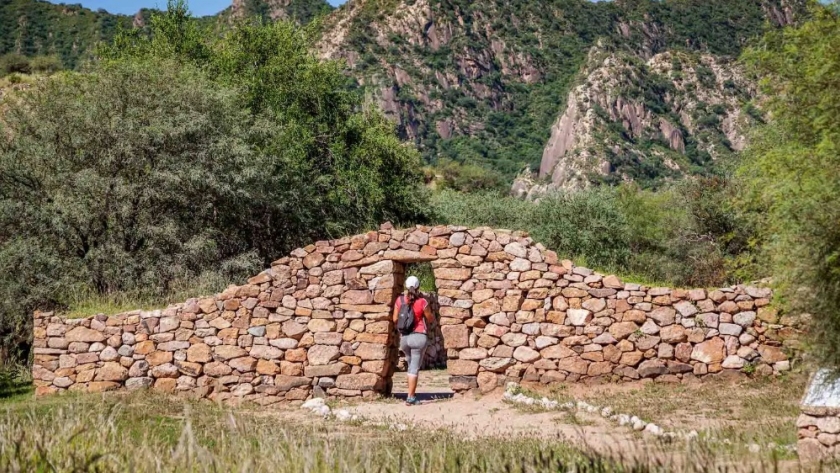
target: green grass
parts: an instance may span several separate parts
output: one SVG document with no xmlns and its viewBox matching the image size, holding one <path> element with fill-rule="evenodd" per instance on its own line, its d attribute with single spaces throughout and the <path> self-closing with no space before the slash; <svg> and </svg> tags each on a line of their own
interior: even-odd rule
<svg viewBox="0 0 840 473">
<path fill-rule="evenodd" d="M 219 274 L 208 273 L 200 277 L 176 282 L 168 293 L 164 294 L 147 293 L 140 291 L 128 291 L 105 294 L 100 294 L 87 290 L 81 290 L 67 294 L 64 302 L 66 309 L 60 314 L 70 319 L 87 317 L 100 314 L 113 315 L 135 310 L 150 310 L 163 308 L 170 304 L 182 302 L 190 298 L 211 295 L 220 292 L 229 284 L 243 281 L 231 281 Z"/>
<path fill-rule="evenodd" d="M 31 370 L 28 365 L 11 363 L 0 364 L 0 402 L 18 400 L 32 393 L 33 391 L 31 374 Z"/>
<path fill-rule="evenodd" d="M 430 263 L 414 263 L 416 264 L 411 264 L 406 267 L 406 276 L 416 276 L 420 281 L 420 290 L 425 293 L 435 292 L 437 289 L 436 287 L 434 273 Z"/>
<path fill-rule="evenodd" d="M 69 319 L 82 318 L 100 314 L 112 315 L 126 312 L 134 310 L 150 310 L 165 306 L 168 302 L 168 298 L 137 298 L 129 294 L 110 294 L 112 295 L 93 296 L 74 302 L 63 315 Z"/>
<path fill-rule="evenodd" d="M 803 374 L 793 374 L 780 379 L 766 378 L 749 379 L 740 383 L 722 386 L 719 382 L 704 382 L 695 386 L 651 383 L 635 389 L 619 389 L 613 390 L 594 388 L 581 399 L 601 407 L 610 406 L 614 412 L 635 415 L 648 422 L 653 422 L 669 430 L 696 430 L 706 437 L 732 440 L 734 449 L 753 443 L 764 446 L 768 444 L 787 445 L 795 444 L 797 440 L 795 421 L 800 412 L 799 402 L 807 381 Z M 696 423 L 701 416 L 706 422 Z"/>
</svg>

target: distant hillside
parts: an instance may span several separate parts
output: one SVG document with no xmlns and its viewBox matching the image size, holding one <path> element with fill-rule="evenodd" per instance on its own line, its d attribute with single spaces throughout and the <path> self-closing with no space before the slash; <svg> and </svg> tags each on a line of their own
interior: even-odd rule
<svg viewBox="0 0 840 473">
<path fill-rule="evenodd" d="M 31 56 L 58 54 L 67 68 L 76 68 L 82 59 L 88 56 L 97 43 L 111 41 L 121 27 L 127 29 L 144 26 L 154 10 L 144 9 L 133 15 L 123 15 L 111 14 L 103 10 L 94 11 L 79 5 L 54 4 L 43 0 L 0 0 L 0 54 L 15 53 Z M 233 0 L 233 5 L 216 16 L 205 17 L 205 22 L 227 21 L 230 17 L 259 16 L 269 20 L 292 19 L 305 24 L 319 15 L 329 13 L 333 8 L 324 0 Z"/>
<path fill-rule="evenodd" d="M 12 52 L 30 56 L 56 54 L 61 57 L 66 67 L 73 68 L 77 66 L 80 60 L 90 53 L 92 46 L 99 42 L 112 40 L 119 28 L 131 28 L 134 23 L 134 17 L 123 15 L 115 15 L 102 11 L 95 12 L 77 5 L 57 5 L 41 0 L 0 0 L 0 55 Z"/>
<path fill-rule="evenodd" d="M 723 157 L 732 155 L 745 146 L 746 131 L 762 116 L 751 104 L 756 90 L 734 62 L 745 46 L 768 28 L 790 25 L 803 13 L 808 0 L 620 0 L 597 2 L 586 0 L 351 0 L 334 11 L 325 0 L 234 0 L 230 8 L 204 21 L 224 26 L 237 17 L 260 17 L 267 21 L 294 19 L 304 24 L 325 13 L 317 48 L 321 57 L 345 60 L 355 85 L 397 123 L 401 137 L 415 144 L 429 164 L 446 161 L 473 164 L 500 172 L 510 181 L 525 167 L 539 175 L 519 181 L 514 189 L 520 194 L 552 188 L 576 189 L 595 184 L 633 180 L 648 188 L 685 175 L 709 174 Z M 151 11 L 143 11 L 132 17 L 95 12 L 76 6 L 53 5 L 42 0 L 0 0 L 0 54 L 17 51 L 27 55 L 58 53 L 69 68 L 75 67 L 97 42 L 111 40 L 119 27 L 143 27 Z"/>
<path fill-rule="evenodd" d="M 727 70 L 746 44 L 769 27 L 788 25 L 803 8 L 805 0 L 620 0 L 594 3 L 587 0 L 508 1 L 504 0 L 352 0 L 328 17 L 319 49 L 323 57 L 345 58 L 360 87 L 398 122 L 403 137 L 416 143 L 430 163 L 442 158 L 485 165 L 511 176 L 526 165 L 535 170 L 544 164 L 543 177 L 549 179 L 567 152 L 557 155 L 548 148 L 554 126 L 567 110 L 573 89 L 581 85 L 583 94 L 599 89 L 609 96 L 598 109 L 592 100 L 582 104 L 581 115 L 591 123 L 591 141 L 600 151 L 598 160 L 577 160 L 574 183 L 561 176 L 559 186 L 577 188 L 590 182 L 642 175 L 650 184 L 671 176 L 708 169 L 710 159 L 739 147 L 738 132 L 729 133 L 733 139 L 720 139 L 722 128 L 742 112 L 728 111 L 730 118 L 720 116 L 720 106 L 741 109 L 752 96 L 752 86 Z M 674 154 L 650 159 L 643 138 L 658 146 L 651 129 L 673 128 Z M 657 65 L 671 58 L 686 66 L 685 80 L 708 90 L 680 92 L 680 105 L 673 104 L 678 77 Z M 687 105 L 699 115 L 719 115 L 719 126 L 710 117 L 702 127 L 676 119 Z M 623 124 L 627 115 L 609 106 L 647 104 L 638 123 Z M 722 96 L 703 104 L 687 104 L 690 96 Z M 702 81 L 695 77 L 693 64 L 701 64 Z M 708 139 L 695 133 L 708 131 L 715 137 Z M 660 125 L 663 117 L 671 125 Z"/>
<path fill-rule="evenodd" d="M 234 17 L 257 16 L 267 20 L 273 20 L 294 19 L 302 24 L 307 24 L 317 16 L 330 13 L 334 8 L 325 0 L 233 0 L 233 6 L 229 9 Z"/>
</svg>

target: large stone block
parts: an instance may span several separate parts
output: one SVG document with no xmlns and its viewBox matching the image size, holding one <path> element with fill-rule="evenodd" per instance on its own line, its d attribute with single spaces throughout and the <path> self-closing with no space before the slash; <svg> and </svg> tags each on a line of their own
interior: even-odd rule
<svg viewBox="0 0 840 473">
<path fill-rule="evenodd" d="M 707 364 L 720 363 L 724 360 L 725 354 L 725 343 L 721 338 L 716 337 L 695 346 L 691 354 L 691 359 L 699 361 Z"/>
<path fill-rule="evenodd" d="M 448 325 L 441 327 L 441 330 L 444 341 L 444 348 L 449 349 L 459 349 L 469 347 L 469 328 L 465 325 Z"/>
<path fill-rule="evenodd" d="M 296 387 L 309 386 L 312 381 L 309 377 L 291 376 L 281 374 L 275 377 L 274 384 L 277 389 L 282 392 L 286 392 Z"/>
<path fill-rule="evenodd" d="M 315 345 L 308 349 L 307 358 L 310 365 L 318 366 L 319 365 L 326 365 L 333 361 L 338 359 L 340 355 L 339 347 L 328 345 Z"/>
<path fill-rule="evenodd" d="M 687 337 L 685 328 L 680 325 L 671 325 L 662 328 L 659 334 L 663 342 L 668 343 L 680 343 L 686 341 Z"/>
<path fill-rule="evenodd" d="M 229 345 L 220 345 L 213 348 L 214 358 L 222 360 L 229 360 L 245 356 L 248 354 L 245 350 L 237 346 Z"/>
<path fill-rule="evenodd" d="M 491 298 L 475 305 L 472 308 L 472 312 L 474 317 L 488 317 L 499 312 L 501 309 L 501 305 L 499 299 Z"/>
<path fill-rule="evenodd" d="M 191 345 L 187 352 L 187 360 L 191 362 L 204 363 L 208 362 L 212 360 L 212 352 L 211 348 L 207 345 L 203 343 L 198 343 Z"/>
<path fill-rule="evenodd" d="M 362 343 L 354 350 L 354 355 L 364 360 L 384 360 L 388 358 L 388 348 L 386 345 L 371 343 Z"/>
<path fill-rule="evenodd" d="M 457 376 L 473 376 L 477 375 L 479 367 L 479 363 L 469 360 L 449 360 L 447 363 L 447 370 L 450 375 Z"/>
<path fill-rule="evenodd" d="M 493 372 L 500 373 L 504 372 L 506 369 L 514 364 L 514 360 L 509 357 L 506 358 L 494 357 L 484 359 L 479 362 L 480 367 L 484 368 L 485 370 Z"/>
<path fill-rule="evenodd" d="M 654 359 L 652 360 L 646 360 L 640 364 L 637 370 L 640 376 L 644 378 L 654 377 L 670 373 L 669 370 L 664 361 Z"/>
<path fill-rule="evenodd" d="M 340 302 L 343 304 L 364 305 L 373 304 L 373 293 L 369 290 L 352 290 L 348 291 L 341 295 Z"/>
<path fill-rule="evenodd" d="M 304 368 L 304 373 L 306 377 L 333 377 L 350 373 L 350 366 L 343 363 L 338 362 L 333 364 L 315 366 L 311 365 Z"/>
<path fill-rule="evenodd" d="M 589 310 L 583 309 L 567 309 L 567 318 L 573 326 L 583 326 L 590 322 L 593 318 L 592 314 Z"/>
<path fill-rule="evenodd" d="M 488 356 L 487 350 L 484 348 L 467 348 L 459 351 L 459 358 L 467 360 L 481 360 L 487 358 Z"/>
<path fill-rule="evenodd" d="M 565 358 L 558 361 L 558 370 L 573 373 L 584 375 L 588 373 L 589 366 L 589 362 L 586 361 L 578 357 L 571 357 L 569 358 Z"/>
<path fill-rule="evenodd" d="M 637 331 L 639 327 L 636 323 L 632 322 L 621 322 L 612 324 L 609 329 L 609 333 L 618 340 L 622 340 L 628 337 Z"/>
<path fill-rule="evenodd" d="M 763 361 L 770 364 L 778 362 L 787 360 L 788 358 L 782 350 L 778 347 L 767 345 L 760 345 L 757 350 Z"/>
<path fill-rule="evenodd" d="M 577 356 L 577 353 L 571 349 L 565 346 L 561 345 L 556 345 L 543 349 L 540 353 L 543 358 L 550 359 L 561 359 L 573 357 Z"/>
<path fill-rule="evenodd" d="M 321 253 L 317 252 L 313 252 L 306 256 L 303 260 L 303 264 L 307 269 L 311 269 L 319 266 L 325 261 L 325 257 Z"/>
<path fill-rule="evenodd" d="M 231 367 L 241 373 L 247 373 L 255 371 L 257 364 L 257 360 L 249 356 L 238 358 L 231 360 L 228 362 Z"/>
<path fill-rule="evenodd" d="M 105 362 L 102 367 L 97 370 L 96 379 L 98 381 L 123 381 L 128 379 L 128 369 L 115 362 Z"/>
<path fill-rule="evenodd" d="M 373 373 L 361 373 L 357 374 L 343 375 L 337 377 L 336 382 L 336 387 L 340 389 L 368 391 L 376 391 L 381 389 L 384 383 L 383 378 Z"/>
<path fill-rule="evenodd" d="M 468 268 L 438 268 L 434 270 L 435 278 L 439 279 L 457 281 L 465 281 L 469 279 L 472 274 L 472 270 Z"/>
<path fill-rule="evenodd" d="M 103 342 L 107 337 L 103 333 L 84 327 L 79 326 L 73 328 L 65 334 L 65 339 L 69 342 Z"/>
<path fill-rule="evenodd" d="M 660 307 L 650 312 L 647 317 L 649 317 L 657 322 L 662 327 L 674 324 L 675 320 L 676 313 L 674 309 L 669 307 Z"/>
<path fill-rule="evenodd" d="M 525 363 L 531 363 L 539 359 L 540 359 L 540 353 L 533 349 L 526 346 L 520 346 L 514 350 L 514 358 L 519 361 Z"/>
</svg>

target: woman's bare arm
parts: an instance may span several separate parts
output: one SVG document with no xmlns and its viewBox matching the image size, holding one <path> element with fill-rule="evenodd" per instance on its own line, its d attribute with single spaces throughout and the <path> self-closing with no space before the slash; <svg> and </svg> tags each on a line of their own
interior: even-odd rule
<svg viewBox="0 0 840 473">
<path fill-rule="evenodd" d="M 431 308 L 431 305 L 427 298 L 427 304 L 424 310 L 424 315 L 427 322 L 428 323 L 432 323 L 434 320 L 434 315 Z"/>
<path fill-rule="evenodd" d="M 394 324 L 396 324 L 398 320 L 398 305 L 395 301 L 394 306 L 392 312 L 392 320 Z"/>
</svg>

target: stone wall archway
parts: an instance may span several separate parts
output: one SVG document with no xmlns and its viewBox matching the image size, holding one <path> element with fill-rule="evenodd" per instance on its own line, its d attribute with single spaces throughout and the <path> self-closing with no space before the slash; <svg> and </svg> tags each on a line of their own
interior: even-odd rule
<svg viewBox="0 0 840 473">
<path fill-rule="evenodd" d="M 35 313 L 34 377 L 38 395 L 68 390 L 93 391 L 148 388 L 223 401 L 253 401 L 264 405 L 322 395 L 339 397 L 370 396 L 390 392 L 397 344 L 390 312 L 404 275 L 403 265 L 425 261 L 432 264 L 440 302 L 440 322 L 452 390 L 492 389 L 508 381 L 555 382 L 601 382 L 656 378 L 661 381 L 682 382 L 723 371 L 755 370 L 769 375 L 790 369 L 789 357 L 797 334 L 795 318 L 780 316 L 770 305 L 770 289 L 740 285 L 711 291 L 643 287 L 572 264 L 520 232 L 450 226 L 422 227 L 399 230 L 386 223 L 379 230 L 299 248 L 241 286 L 232 286 L 216 296 L 197 298 L 157 311 L 139 311 L 70 321 L 50 313 Z"/>
</svg>

